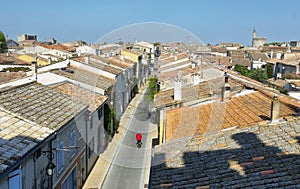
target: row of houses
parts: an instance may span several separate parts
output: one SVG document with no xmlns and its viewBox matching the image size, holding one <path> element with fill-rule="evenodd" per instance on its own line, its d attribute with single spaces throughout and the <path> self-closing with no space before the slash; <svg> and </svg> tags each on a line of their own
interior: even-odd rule
<svg viewBox="0 0 300 189">
<path fill-rule="evenodd" d="M 160 87 L 169 82 L 168 87 L 161 87 L 159 92 L 155 96 L 154 104 L 158 120 L 158 131 L 159 145 L 154 148 L 152 160 L 151 188 L 234 188 L 253 187 L 257 188 L 280 187 L 286 187 L 297 188 L 299 179 L 298 174 L 299 165 L 299 116 L 300 104 L 296 100 L 258 82 L 235 73 L 227 69 L 220 70 L 207 64 L 196 64 L 195 67 L 178 68 L 173 75 L 172 72 L 159 76 Z M 257 57 L 252 53 L 251 58 Z M 245 52 L 240 54 L 245 57 Z"/>
<path fill-rule="evenodd" d="M 150 75 L 147 65 L 143 64 L 141 54 L 127 50 L 122 55 L 108 58 L 91 55 L 80 57 L 69 58 L 63 61 L 40 67 L 34 61 L 30 67 L 32 71 L 28 72 L 20 79 L 0 84 L 0 128 L 1 142 L 0 147 L 1 151 L 0 160 L 1 169 L 0 174 L 0 188 L 81 188 L 99 156 L 104 150 L 117 128 L 117 122 L 140 87 Z"/>
</svg>

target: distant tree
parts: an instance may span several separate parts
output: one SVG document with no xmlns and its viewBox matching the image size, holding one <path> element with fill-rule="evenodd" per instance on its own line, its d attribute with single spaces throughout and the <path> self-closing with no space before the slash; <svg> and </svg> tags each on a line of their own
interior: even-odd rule
<svg viewBox="0 0 300 189">
<path fill-rule="evenodd" d="M 279 88 L 279 91 L 280 93 L 288 95 L 288 90 L 284 88 Z"/>
<path fill-rule="evenodd" d="M 268 79 L 268 77 L 267 72 L 263 69 L 259 68 L 255 70 L 251 70 L 248 74 L 248 78 L 249 77 L 260 82 L 262 82 Z"/>
<path fill-rule="evenodd" d="M 267 64 L 267 72 L 268 78 L 272 78 L 273 76 L 273 69 L 271 64 Z"/>
<path fill-rule="evenodd" d="M 270 45 L 277 46 L 281 46 L 283 44 L 280 42 L 272 42 L 268 44 Z"/>
<path fill-rule="evenodd" d="M 246 69 L 248 68 L 242 65 L 237 64 L 237 65 L 234 66 L 233 71 L 239 72 L 240 74 L 244 76 L 248 76 L 250 70 Z"/>
<path fill-rule="evenodd" d="M 255 70 L 248 70 L 247 67 L 240 65 L 234 65 L 236 66 L 232 69 L 237 72 L 238 72 L 242 75 L 253 79 L 258 81 L 261 82 L 268 79 L 268 75 L 266 71 L 263 69 L 259 68 Z"/>
<path fill-rule="evenodd" d="M 155 41 L 154 46 L 158 46 L 162 44 L 160 42 L 156 42 Z"/>
<path fill-rule="evenodd" d="M 157 83 L 157 79 L 155 78 L 150 78 L 149 81 L 149 86 L 147 91 L 146 94 L 150 100 L 151 98 L 152 102 L 154 99 L 154 95 L 158 92 L 159 88 Z"/>
<path fill-rule="evenodd" d="M 83 45 L 87 45 L 87 42 L 83 41 L 81 41 L 82 46 Z"/>
<path fill-rule="evenodd" d="M 10 68 L 5 68 L 1 71 L 7 72 L 5 71 L 12 72 L 17 72 L 22 71 L 27 72 L 25 71 L 30 71 L 30 68 L 26 67 L 8 67 Z"/>
<path fill-rule="evenodd" d="M 6 40 L 3 32 L 0 31 L 0 53 L 2 53 L 4 49 Z"/>
</svg>

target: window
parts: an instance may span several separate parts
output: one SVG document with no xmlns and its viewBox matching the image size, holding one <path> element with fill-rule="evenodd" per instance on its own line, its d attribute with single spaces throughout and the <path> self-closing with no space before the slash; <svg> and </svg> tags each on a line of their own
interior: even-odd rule
<svg viewBox="0 0 300 189">
<path fill-rule="evenodd" d="M 91 138 L 93 139 L 89 142 L 89 146 L 88 157 L 89 159 L 91 157 L 94 149 L 94 138 Z"/>
<path fill-rule="evenodd" d="M 77 168 L 76 166 L 64 181 L 63 181 L 62 185 L 62 189 L 72 189 L 77 188 Z"/>
<path fill-rule="evenodd" d="M 73 131 L 70 136 L 70 155 L 72 158 L 75 154 L 76 150 L 75 145 L 76 147 L 76 135 L 75 131 Z"/>
<path fill-rule="evenodd" d="M 57 169 L 59 173 L 61 171 L 63 167 L 64 157 L 64 151 L 62 150 L 63 148 L 63 144 L 62 142 L 58 144 L 57 149 Z"/>
<path fill-rule="evenodd" d="M 101 153 L 101 146 L 102 148 L 101 143 L 101 139 L 102 141 L 101 134 L 101 127 L 98 127 L 98 138 L 97 142 L 98 140 L 97 149 L 98 153 Z"/>
<path fill-rule="evenodd" d="M 22 184 L 21 169 L 17 169 L 17 170 L 10 172 L 8 178 L 8 184 L 9 184 L 8 188 L 11 189 L 22 189 Z"/>
<path fill-rule="evenodd" d="M 102 118 L 103 114 L 102 105 L 98 110 L 98 119 L 100 120 Z"/>
</svg>

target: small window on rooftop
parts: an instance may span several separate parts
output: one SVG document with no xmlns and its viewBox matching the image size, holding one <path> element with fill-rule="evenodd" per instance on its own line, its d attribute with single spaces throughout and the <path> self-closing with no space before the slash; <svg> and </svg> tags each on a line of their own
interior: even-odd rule
<svg viewBox="0 0 300 189">
<path fill-rule="evenodd" d="M 76 133 L 77 132 L 73 131 L 70 136 L 70 146 L 71 150 L 70 148 L 71 152 L 70 150 L 70 155 L 72 158 L 75 154 L 76 148 L 75 149 L 76 143 Z"/>
</svg>

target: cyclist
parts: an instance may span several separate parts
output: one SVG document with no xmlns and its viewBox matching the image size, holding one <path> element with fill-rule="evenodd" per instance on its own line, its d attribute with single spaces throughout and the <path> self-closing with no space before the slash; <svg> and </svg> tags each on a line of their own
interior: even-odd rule
<svg viewBox="0 0 300 189">
<path fill-rule="evenodd" d="M 141 145 L 142 144 L 141 139 L 142 141 L 142 134 L 141 133 L 137 133 L 136 136 L 136 141 L 137 141 L 136 145 Z"/>
</svg>

